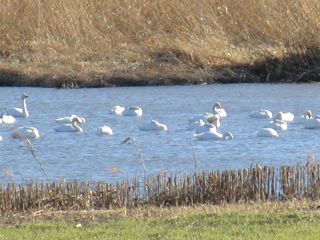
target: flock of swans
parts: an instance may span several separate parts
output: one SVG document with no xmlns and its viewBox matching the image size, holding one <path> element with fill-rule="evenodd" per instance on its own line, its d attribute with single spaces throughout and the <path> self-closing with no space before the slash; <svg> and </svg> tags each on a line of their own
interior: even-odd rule
<svg viewBox="0 0 320 240">
<path fill-rule="evenodd" d="M 221 126 L 222 119 L 226 118 L 227 114 L 219 102 L 216 102 L 213 106 L 212 112 L 199 115 L 189 119 L 189 123 L 188 130 L 193 131 L 194 138 L 198 140 L 229 140 L 233 139 L 233 135 L 231 132 L 221 133 L 217 131 Z M 284 131 L 288 129 L 288 123 L 293 122 L 295 117 L 292 113 L 288 112 L 287 113 L 279 112 L 274 116 L 271 111 L 262 109 L 257 111 L 252 112 L 248 117 L 255 118 L 262 118 L 270 120 L 256 133 L 256 137 L 279 137 L 279 132 Z M 85 118 L 72 114 L 71 116 L 63 117 L 55 119 L 55 122 L 59 125 L 53 129 L 57 132 L 71 132 L 80 133 L 84 131 L 81 125 L 85 124 L 86 122 Z M 22 108 L 18 108 L 4 109 L 0 115 L 0 124 L 15 124 L 16 120 L 15 118 L 27 118 L 30 116 L 27 108 L 26 99 L 28 98 L 28 94 L 22 94 Z M 22 126 L 14 128 L 14 129 L 11 135 L 14 138 L 19 138 L 36 139 L 40 137 L 39 131 L 34 126 Z M 110 110 L 110 114 L 121 116 L 130 116 L 141 117 L 143 112 L 141 107 L 135 106 L 130 106 L 126 108 L 121 106 L 115 106 Z M 302 124 L 305 129 L 316 129 L 320 128 L 320 116 L 318 115 L 314 116 L 310 110 L 307 111 L 297 121 Z M 142 131 L 167 131 L 168 127 L 164 124 L 154 119 L 147 124 L 142 125 L 139 129 Z M 97 128 L 97 134 L 108 136 L 113 135 L 113 129 L 109 126 L 105 125 Z M 4 140 L 0 135 L 0 141 Z"/>
</svg>

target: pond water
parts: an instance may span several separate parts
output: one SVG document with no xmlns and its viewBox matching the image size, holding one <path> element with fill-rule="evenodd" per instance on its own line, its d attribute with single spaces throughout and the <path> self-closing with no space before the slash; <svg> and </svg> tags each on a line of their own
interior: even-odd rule
<svg viewBox="0 0 320 240">
<path fill-rule="evenodd" d="M 27 104 L 31 118 L 18 120 L 14 127 L 28 125 L 38 128 L 41 138 L 32 142 L 37 156 L 41 160 L 50 180 L 62 178 L 92 181 L 120 181 L 126 175 L 133 177 L 137 175 L 142 176 L 144 171 L 136 148 L 131 145 L 120 145 L 122 141 L 129 136 L 134 137 L 144 159 L 147 174 L 156 174 L 162 171 L 174 173 L 195 171 L 195 158 L 199 170 L 234 169 L 248 167 L 252 164 L 279 165 L 305 163 L 309 152 L 313 152 L 317 158 L 320 153 L 320 131 L 303 129 L 301 124 L 289 123 L 287 131 L 280 132 L 280 137 L 276 139 L 259 138 L 254 135 L 268 120 L 249 118 L 250 112 L 261 108 L 268 109 L 275 113 L 279 111 L 292 112 L 297 118 L 309 109 L 316 113 L 320 113 L 320 84 L 231 84 L 229 85 L 179 86 L 133 87 L 86 89 L 12 88 L 0 87 L 0 108 L 20 107 L 21 103 L 20 94 L 26 92 L 29 96 Z M 0 145 L 0 180 L 12 179 L 19 181 L 31 179 L 39 180 L 46 179 L 38 164 L 22 142 L 10 138 L 13 126 L 0 125 L 0 136 L 4 137 Z M 222 120 L 220 132 L 231 131 L 235 138 L 230 141 L 195 141 L 192 131 L 188 131 L 188 119 L 205 112 L 210 112 L 215 101 L 220 101 L 229 116 Z M 58 133 L 54 131 L 56 118 L 66 116 L 72 113 L 85 117 L 87 121 L 83 126 L 85 132 L 81 134 L 69 133 Z M 142 107 L 144 115 L 140 118 L 110 115 L 109 110 L 115 105 L 138 105 Z M 154 118 L 168 125 L 168 132 L 147 132 L 138 130 L 140 125 L 149 121 Z M 111 136 L 100 136 L 96 134 L 96 128 L 106 124 L 113 128 L 115 134 Z M 122 172 L 116 173 L 115 168 Z"/>
</svg>

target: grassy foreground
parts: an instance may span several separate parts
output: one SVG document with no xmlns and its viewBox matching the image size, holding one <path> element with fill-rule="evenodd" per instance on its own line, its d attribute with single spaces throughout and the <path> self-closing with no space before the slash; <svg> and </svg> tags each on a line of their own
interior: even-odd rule
<svg viewBox="0 0 320 240">
<path fill-rule="evenodd" d="M 314 202 L 303 200 L 296 201 L 256 203 L 252 204 L 242 204 L 219 206 L 205 205 L 194 207 L 163 208 L 127 209 L 104 211 L 68 212 L 39 212 L 1 217 L 0 234 L 0 239 L 259 239 L 320 239 L 320 211 L 318 210 L 320 202 Z"/>
<path fill-rule="evenodd" d="M 181 84 L 195 84 L 221 82 L 259 82 L 292 81 L 298 82 L 319 81 L 320 12 L 320 1 L 293 0 L 236 0 L 161 0 L 157 1 L 147 0 L 126 0 L 112 1 L 90 0 L 77 1 L 67 0 L 46 1 L 40 0 L 2 0 L 0 6 L 0 85 L 64 87 L 86 87 L 138 85 Z"/>
</svg>

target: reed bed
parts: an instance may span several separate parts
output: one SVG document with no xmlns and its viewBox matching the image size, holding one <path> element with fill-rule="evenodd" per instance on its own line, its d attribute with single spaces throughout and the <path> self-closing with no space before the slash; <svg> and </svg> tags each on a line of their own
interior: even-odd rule
<svg viewBox="0 0 320 240">
<path fill-rule="evenodd" d="M 299 165 L 276 168 L 271 166 L 258 166 L 245 169 L 204 172 L 180 175 L 172 175 L 164 174 L 146 177 L 143 181 L 137 177 L 133 181 L 126 180 L 115 184 L 101 183 L 103 182 L 90 183 L 75 181 L 40 182 L 30 181 L 18 184 L 13 182 L 2 183 L 0 189 L 0 210 L 2 214 L 16 212 L 44 210 L 79 210 L 129 208 L 143 206 L 182 206 L 200 204 L 216 204 L 229 203 L 285 200 L 299 198 L 315 200 L 320 198 L 320 163 L 305 166 Z"/>
<path fill-rule="evenodd" d="M 41 0 L 2 0 L 0 6 L 0 85 L 22 85 L 63 87 L 141 85 L 226 82 L 275 81 L 285 80 L 290 81 L 319 81 L 316 73 L 319 69 L 320 17 L 320 2 L 316 0 L 257 0 L 227 0 L 223 1 L 215 0 L 125 0 L 113 1 L 91 0 L 76 1 L 68 0 L 45 1 Z"/>
</svg>

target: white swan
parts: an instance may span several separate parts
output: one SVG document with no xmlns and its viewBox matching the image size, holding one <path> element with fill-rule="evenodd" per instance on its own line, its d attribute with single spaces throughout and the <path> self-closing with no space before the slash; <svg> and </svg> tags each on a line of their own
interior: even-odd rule
<svg viewBox="0 0 320 240">
<path fill-rule="evenodd" d="M 305 119 L 305 121 L 303 123 L 303 127 L 306 129 L 319 129 L 320 127 L 320 119 L 318 118 L 313 118 L 309 119 Z"/>
<path fill-rule="evenodd" d="M 261 109 L 258 111 L 251 112 L 249 116 L 252 118 L 272 118 L 272 112 L 268 110 Z"/>
<path fill-rule="evenodd" d="M 275 121 L 276 119 L 287 122 L 292 122 L 294 119 L 294 115 L 292 113 L 288 112 L 287 113 L 279 112 L 274 119 Z"/>
<path fill-rule="evenodd" d="M 82 124 L 81 123 L 78 118 L 73 118 L 72 123 L 70 124 L 66 124 L 59 126 L 53 129 L 57 132 L 83 132 L 83 129 L 79 126 L 78 125 L 78 124 Z"/>
<path fill-rule="evenodd" d="M 125 107 L 122 107 L 118 105 L 117 105 L 113 107 L 112 108 L 110 111 L 111 114 L 120 115 L 122 115 L 125 109 Z"/>
<path fill-rule="evenodd" d="M 288 129 L 287 124 L 286 122 L 285 122 L 277 119 L 273 121 L 268 123 L 267 124 L 262 127 L 264 128 L 271 128 L 275 130 L 286 130 Z"/>
<path fill-rule="evenodd" d="M 215 128 L 220 128 L 221 124 L 220 123 L 220 115 L 216 114 L 214 114 L 214 115 L 207 118 L 208 123 L 211 123 L 215 125 L 217 127 Z"/>
<path fill-rule="evenodd" d="M 142 108 L 137 106 L 130 106 L 121 113 L 125 116 L 138 116 L 138 117 L 142 116 Z"/>
<path fill-rule="evenodd" d="M 311 110 L 307 110 L 304 114 L 305 115 L 300 116 L 300 117 L 297 122 L 300 123 L 302 123 L 303 124 L 305 120 L 308 120 L 313 118 L 313 114 L 312 114 Z"/>
<path fill-rule="evenodd" d="M 0 138 L 0 142 L 4 140 L 3 139 L 1 135 Z"/>
<path fill-rule="evenodd" d="M 28 118 L 29 116 L 29 115 L 26 104 L 26 99 L 28 96 L 28 95 L 24 93 L 21 97 L 22 99 L 22 108 L 15 108 L 7 109 L 5 112 L 6 115 L 10 115 L 14 117 L 24 118 Z"/>
<path fill-rule="evenodd" d="M 108 126 L 104 125 L 104 126 L 98 128 L 98 133 L 102 135 L 113 135 L 113 130 Z"/>
<path fill-rule="evenodd" d="M 40 137 L 39 131 L 34 127 L 24 126 L 22 127 L 20 127 L 16 128 L 12 134 L 12 137 L 18 139 L 25 139 L 23 138 L 32 139 L 36 139 Z"/>
<path fill-rule="evenodd" d="M 16 121 L 17 120 L 13 117 L 9 115 L 2 115 L 0 118 L 0 124 L 14 124 Z"/>
<path fill-rule="evenodd" d="M 279 137 L 279 136 L 276 130 L 275 130 L 271 128 L 263 128 L 257 132 L 256 135 L 258 137 Z"/>
<path fill-rule="evenodd" d="M 220 102 L 216 102 L 213 107 L 213 110 L 214 114 L 218 114 L 221 118 L 223 118 L 227 116 L 226 112 L 222 107 Z"/>
<path fill-rule="evenodd" d="M 140 130 L 145 131 L 167 131 L 168 129 L 166 125 L 159 122 L 155 120 L 151 120 L 150 123 L 144 125 L 140 127 Z"/>
<path fill-rule="evenodd" d="M 67 117 L 63 117 L 55 119 L 56 122 L 59 123 L 65 124 L 72 123 L 73 119 L 76 118 L 78 119 L 76 120 L 78 120 L 80 124 L 84 124 L 86 122 L 85 118 L 77 116 L 78 115 L 72 114 L 71 115 Z"/>
<path fill-rule="evenodd" d="M 200 126 L 199 127 L 195 129 L 195 133 L 198 134 L 208 132 L 216 132 L 216 130 L 217 130 L 215 125 L 210 123 L 205 123 L 204 125 Z"/>
<path fill-rule="evenodd" d="M 229 140 L 233 139 L 233 135 L 229 132 L 223 134 L 216 132 L 206 132 L 202 133 L 193 135 L 195 136 L 197 140 L 218 140 L 222 139 Z"/>
</svg>

